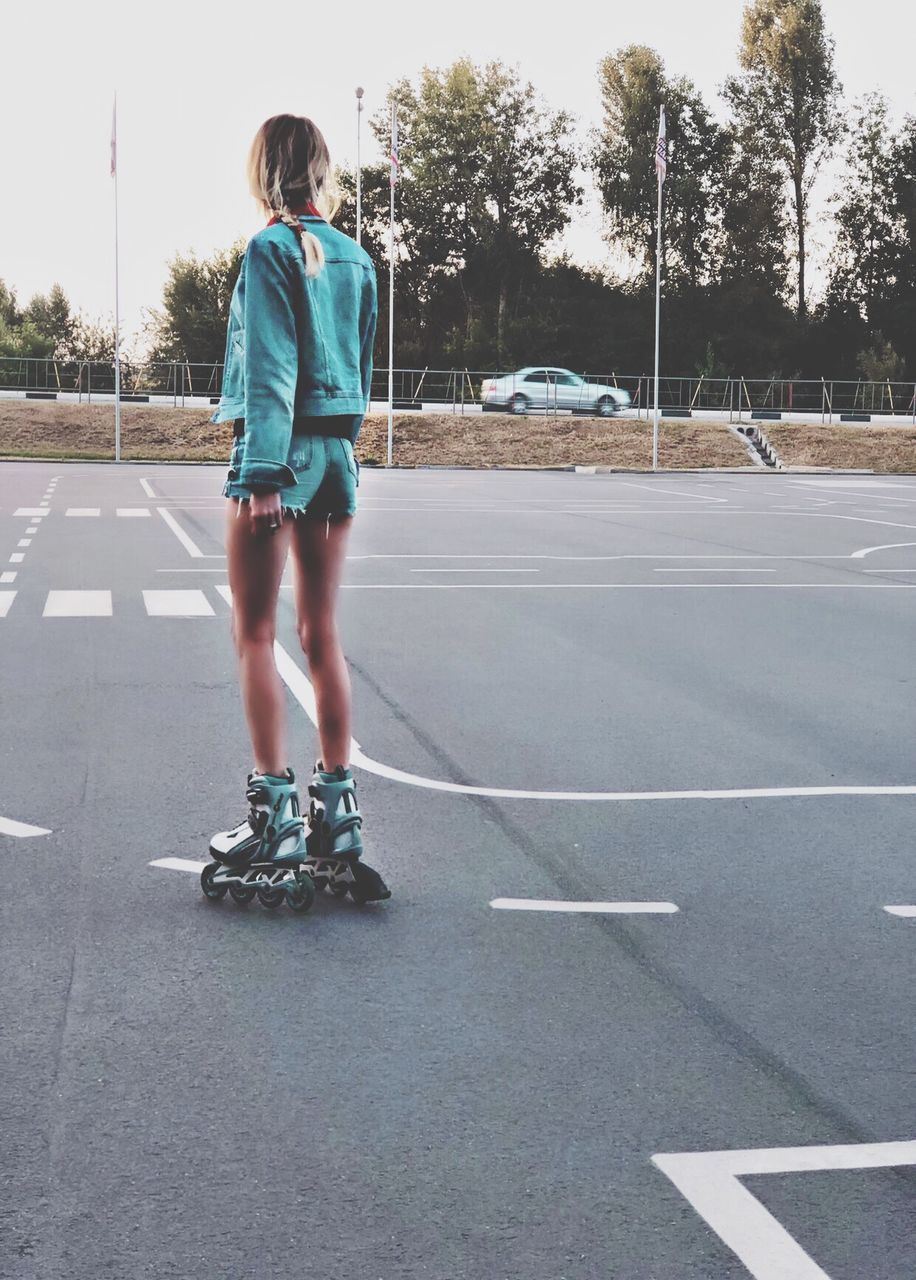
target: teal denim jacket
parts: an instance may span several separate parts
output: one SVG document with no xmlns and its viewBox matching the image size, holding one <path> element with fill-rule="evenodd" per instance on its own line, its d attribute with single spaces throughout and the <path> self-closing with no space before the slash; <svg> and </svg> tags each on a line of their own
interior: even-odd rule
<svg viewBox="0 0 916 1280">
<path fill-rule="evenodd" d="M 276 491 L 298 480 L 287 462 L 294 419 L 352 415 L 351 442 L 355 442 L 369 402 L 377 311 L 376 271 L 366 251 L 318 216 L 302 215 L 299 220 L 322 242 L 326 266 L 316 277 L 306 277 L 303 252 L 295 233 L 281 222 L 264 228 L 249 241 L 230 305 L 221 398 L 212 423 L 244 418 L 244 440 L 238 478 L 240 485 Z"/>
</svg>

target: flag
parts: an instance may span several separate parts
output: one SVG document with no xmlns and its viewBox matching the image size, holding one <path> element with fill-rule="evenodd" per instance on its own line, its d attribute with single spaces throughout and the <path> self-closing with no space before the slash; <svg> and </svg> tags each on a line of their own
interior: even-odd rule
<svg viewBox="0 0 916 1280">
<path fill-rule="evenodd" d="M 117 145 L 116 140 L 116 94 L 113 105 L 111 139 L 110 146 L 111 150 L 110 165 L 110 172 L 112 177 L 116 176 L 116 166 L 117 162 L 116 149 Z"/>
<path fill-rule="evenodd" d="M 660 110 L 660 116 L 659 133 L 655 153 L 655 167 L 659 184 L 663 184 L 666 176 L 667 160 L 667 151 L 666 130 L 665 109 L 663 105 Z"/>
<path fill-rule="evenodd" d="M 396 105 L 392 109 L 391 134 L 391 152 L 390 156 L 391 166 L 390 184 L 393 189 L 396 185 L 399 172 L 398 141 L 397 116 Z"/>
</svg>

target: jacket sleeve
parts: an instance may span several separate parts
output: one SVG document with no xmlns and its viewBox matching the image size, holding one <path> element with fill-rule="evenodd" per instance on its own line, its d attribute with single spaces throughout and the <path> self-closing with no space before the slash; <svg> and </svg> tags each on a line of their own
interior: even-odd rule
<svg viewBox="0 0 916 1280">
<path fill-rule="evenodd" d="M 372 380 L 374 345 L 377 321 L 377 287 L 374 267 L 368 271 L 364 287 L 361 311 L 361 372 L 362 390 L 366 403 L 366 411 L 368 411 Z"/>
<path fill-rule="evenodd" d="M 253 237 L 246 249 L 244 311 L 245 447 L 238 482 L 242 486 L 274 492 L 297 481 L 296 473 L 286 464 L 292 433 L 298 372 L 298 346 L 295 315 L 292 303 L 291 262 L 278 243 L 272 239 Z"/>
</svg>

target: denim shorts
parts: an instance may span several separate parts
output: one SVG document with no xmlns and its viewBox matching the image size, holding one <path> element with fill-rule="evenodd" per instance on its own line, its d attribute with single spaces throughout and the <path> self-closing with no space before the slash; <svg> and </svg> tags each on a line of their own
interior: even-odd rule
<svg viewBox="0 0 916 1280">
<path fill-rule="evenodd" d="M 351 517 L 356 514 L 359 467 L 350 438 L 299 433 L 293 432 L 286 464 L 297 474 L 297 484 L 285 486 L 279 490 L 282 509 L 297 517 L 301 515 L 325 521 Z M 236 482 L 244 450 L 244 439 L 236 437 L 233 446 L 227 479 L 222 491 L 225 497 L 248 500 L 250 492 Z"/>
</svg>

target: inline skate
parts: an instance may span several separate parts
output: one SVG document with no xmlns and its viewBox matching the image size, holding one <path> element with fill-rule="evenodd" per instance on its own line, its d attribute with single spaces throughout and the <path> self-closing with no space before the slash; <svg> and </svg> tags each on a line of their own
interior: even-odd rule
<svg viewBox="0 0 916 1280">
<path fill-rule="evenodd" d="M 213 860 L 201 872 L 201 888 L 206 898 L 216 901 L 228 893 L 237 904 L 246 905 L 257 896 L 263 906 L 273 909 L 285 902 L 295 911 L 306 912 L 314 903 L 315 887 L 311 876 L 303 866 L 308 855 L 305 825 L 300 814 L 298 792 L 293 771 L 289 768 L 283 776 L 249 773 L 246 795 L 250 807 L 246 819 L 235 828 L 216 834 L 211 841 L 209 851 Z"/>
<path fill-rule="evenodd" d="M 310 799 L 308 814 L 309 833 L 303 869 L 313 880 L 316 888 L 329 890 L 334 896 L 343 897 L 349 892 L 352 899 L 359 904 L 388 899 L 391 893 L 379 873 L 361 861 L 363 849 L 361 834 L 362 819 L 356 798 L 356 783 L 350 770 L 338 765 L 333 773 L 326 772 L 319 760 L 308 788 Z"/>
</svg>

